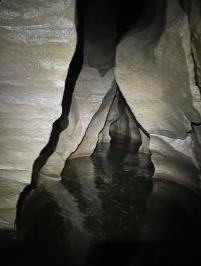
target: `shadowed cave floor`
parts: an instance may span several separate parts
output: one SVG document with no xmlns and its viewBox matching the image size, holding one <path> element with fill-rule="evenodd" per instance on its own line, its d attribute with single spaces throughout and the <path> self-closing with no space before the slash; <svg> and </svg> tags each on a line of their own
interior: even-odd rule
<svg viewBox="0 0 201 266">
<path fill-rule="evenodd" d="M 21 220 L 21 238 L 26 241 L 23 246 L 17 240 L 15 232 L 11 230 L 0 230 L 0 237 L 1 259 L 4 265 L 87 265 L 91 266 L 110 265 L 122 266 L 147 265 L 197 265 L 196 261 L 199 257 L 201 242 L 201 221 L 200 198 L 189 190 L 175 183 L 156 180 L 152 181 L 153 168 L 148 157 L 131 152 L 125 145 L 123 150 L 121 146 L 101 144 L 97 146 L 92 158 L 80 158 L 68 160 L 62 175 L 62 182 L 56 182 L 45 187 L 33 191 L 26 202 Z"/>
</svg>

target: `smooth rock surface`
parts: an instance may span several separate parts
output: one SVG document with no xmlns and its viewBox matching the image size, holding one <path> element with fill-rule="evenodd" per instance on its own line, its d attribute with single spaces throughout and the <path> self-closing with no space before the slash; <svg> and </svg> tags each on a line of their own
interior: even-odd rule
<svg viewBox="0 0 201 266">
<path fill-rule="evenodd" d="M 116 88 L 115 83 L 106 95 L 99 109 L 93 117 L 86 131 L 82 141 L 76 150 L 76 151 L 71 154 L 70 158 L 80 157 L 84 156 L 88 156 L 93 153 L 94 150 L 98 141 L 98 137 L 101 130 L 102 131 L 107 119 L 108 113 L 109 113 L 116 94 Z"/>
<path fill-rule="evenodd" d="M 74 0 L 60 0 L 56 1 L 36 0 L 25 1 L 19 0 L 14 1 L 10 0 L 3 0 L 0 5 L 0 59 L 1 63 L 0 70 L 0 122 L 1 126 L 0 133 L 0 206 L 0 227 L 14 227 L 14 222 L 16 201 L 25 184 L 30 182 L 33 163 L 42 149 L 48 141 L 53 123 L 61 114 L 61 104 L 68 67 L 75 49 L 76 41 L 76 35 L 74 23 Z"/>
<path fill-rule="evenodd" d="M 195 62 L 196 66 L 195 71 L 196 69 L 196 78 L 197 84 L 201 90 L 201 52 L 200 54 L 201 46 L 201 2 L 198 0 L 194 0 L 190 2 L 190 8 L 189 17 L 190 27 L 192 38 L 192 49 Z"/>
<path fill-rule="evenodd" d="M 194 159 L 193 152 L 188 152 L 194 148 L 189 148 L 189 144 L 185 140 L 192 129 L 191 123 L 201 123 L 201 104 L 199 90 L 195 85 L 195 79 L 193 82 L 193 62 L 190 51 L 190 36 L 188 20 L 178 1 L 168 0 L 166 9 L 164 8 L 165 13 L 163 15 L 163 1 L 158 1 L 158 9 L 155 17 L 150 25 L 137 29 L 132 29 L 118 45 L 116 58 L 117 64 L 115 73 L 117 82 L 123 95 L 134 114 L 138 122 L 146 132 L 150 133 L 151 142 L 154 142 L 154 150 L 150 144 L 150 148 L 154 159 L 156 154 L 162 155 L 164 162 L 167 158 L 161 147 L 160 136 L 170 138 L 170 142 L 174 142 L 174 149 L 177 153 L 176 157 L 182 161 L 183 155 L 188 154 L 186 158 L 192 166 L 188 176 L 189 182 L 179 177 L 176 170 L 176 161 L 171 165 L 167 166 L 156 162 L 153 158 L 156 173 L 158 173 L 157 167 L 160 165 L 160 175 L 163 177 L 171 175 L 173 179 L 187 186 L 192 182 L 192 189 L 194 180 L 198 180 L 199 174 L 196 164 L 193 163 Z M 173 150 L 168 155 L 170 160 L 176 156 Z M 183 171 L 187 170 L 188 166 L 183 163 Z M 154 138 L 155 134 L 160 138 Z M 168 146 L 169 141 L 165 140 Z M 190 142 L 192 145 L 192 135 Z M 196 181 L 198 186 L 200 184 Z"/>
<path fill-rule="evenodd" d="M 99 136 L 99 142 L 104 143 L 110 143 L 111 140 L 117 143 L 117 142 L 121 143 L 121 142 L 133 144 L 137 147 L 141 142 L 141 138 L 139 130 L 135 120 L 135 118 L 132 113 L 125 101 L 125 100 L 122 96 L 118 88 L 115 98 L 109 111 L 107 117 L 104 127 L 100 133 Z"/>
<path fill-rule="evenodd" d="M 114 68 L 110 69 L 105 75 L 106 76 L 101 77 L 97 69 L 89 66 L 84 64 L 75 86 L 71 108 L 69 116 L 69 125 L 60 135 L 55 152 L 49 157 L 47 162 L 42 169 L 40 177 L 42 178 L 45 176 L 56 177 L 60 177 L 61 172 L 65 164 L 66 159 L 78 148 L 78 146 L 82 141 L 85 135 L 86 131 L 90 124 L 93 118 L 99 110 L 104 100 L 105 95 L 107 94 L 112 87 L 112 84 L 114 80 Z M 95 147 L 91 147 L 89 142 L 85 151 L 81 152 L 89 156 L 93 151 Z M 98 132 L 95 131 L 93 137 L 98 141 Z M 112 104 L 113 99 L 111 98 L 109 104 Z M 104 118 L 102 122 L 102 128 L 104 125 Z M 100 132 L 102 129 L 100 126 Z"/>
<path fill-rule="evenodd" d="M 26 2 L 19 0 L 14 1 L 6 0 L 0 4 L 0 58 L 1 62 L 0 81 L 0 117 L 1 121 L 0 142 L 1 155 L 0 160 L 0 177 L 9 178 L 21 181 L 28 183 L 30 181 L 32 165 L 34 161 L 46 143 L 49 137 L 53 122 L 61 115 L 61 102 L 64 89 L 64 85 L 69 63 L 74 52 L 76 40 L 76 36 L 74 24 L 74 0 L 56 1 L 48 1 L 34 0 Z"/>
<path fill-rule="evenodd" d="M 13 228 L 14 226 L 15 215 L 16 209 L 15 209 L 17 198 L 18 200 L 19 195 L 23 188 L 24 188 L 25 184 L 14 180 L 11 180 L 7 178 L 0 178 L 0 229 L 4 228 Z"/>
</svg>

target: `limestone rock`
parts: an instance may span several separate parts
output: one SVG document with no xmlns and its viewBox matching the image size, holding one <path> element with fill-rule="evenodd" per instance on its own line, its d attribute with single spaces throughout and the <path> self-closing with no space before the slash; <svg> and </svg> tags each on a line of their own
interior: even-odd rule
<svg viewBox="0 0 201 266">
<path fill-rule="evenodd" d="M 199 113 L 193 106 L 193 98 L 189 83 L 188 69 L 185 52 L 183 46 L 188 30 L 188 21 L 178 2 L 169 0 L 166 14 L 167 19 L 160 37 L 156 37 L 160 32 L 158 25 L 158 20 L 155 19 L 157 23 L 145 28 L 141 30 L 135 29 L 131 30 L 118 46 L 117 51 L 117 58 L 116 79 L 120 87 L 121 91 L 136 117 L 137 120 L 148 133 L 161 134 L 171 137 L 179 137 L 184 138 L 187 132 L 191 129 L 190 122 L 200 122 L 201 118 Z M 162 18 L 160 23 L 164 23 Z"/>
<path fill-rule="evenodd" d="M 56 150 L 53 154 L 49 157 L 47 162 L 42 169 L 41 173 L 41 177 L 45 176 L 56 177 L 60 177 L 61 172 L 65 164 L 66 159 L 76 150 L 78 146 L 81 142 L 92 119 L 99 109 L 102 103 L 105 96 L 111 88 L 114 78 L 114 69 L 109 70 L 104 77 L 101 77 L 98 71 L 94 68 L 84 65 L 78 78 L 74 91 L 73 95 L 73 99 L 69 116 L 69 125 L 60 135 Z M 86 155 L 90 155 L 93 151 L 94 147 L 91 148 L 88 145 L 88 149 L 84 152 L 82 151 Z M 99 132 L 94 132 L 94 139 L 97 133 L 97 141 Z M 89 147 L 91 152 L 89 154 Z M 112 98 L 111 101 L 112 104 Z"/>
<path fill-rule="evenodd" d="M 106 95 L 99 109 L 95 114 L 92 119 L 87 129 L 82 141 L 78 147 L 76 151 L 71 154 L 70 158 L 80 157 L 84 156 L 88 156 L 92 154 L 95 148 L 98 141 L 98 137 L 100 132 L 103 128 L 106 122 L 107 118 L 109 112 L 115 96 L 116 92 L 116 88 L 114 85 Z"/>
<path fill-rule="evenodd" d="M 76 37 L 74 22 L 74 0 L 44 1 L 40 0 L 24 1 L 18 0 L 14 1 L 6 0 L 1 3 L 0 8 L 0 58 L 1 62 L 0 81 L 1 100 L 0 101 L 1 136 L 0 144 L 1 154 L 0 177 L 9 178 L 25 182 L 30 182 L 32 165 L 35 159 L 48 140 L 51 130 L 53 122 L 60 116 L 61 110 L 61 103 L 68 66 L 75 49 Z"/>
<path fill-rule="evenodd" d="M 201 2 L 198 0 L 192 0 L 190 3 L 190 10 L 189 14 L 190 28 L 192 36 L 192 49 L 195 62 L 196 66 L 196 72 L 197 84 L 201 89 L 201 52 L 200 54 L 201 46 Z"/>
<path fill-rule="evenodd" d="M 199 193 L 200 189 L 199 178 L 199 170 L 195 163 L 194 153 L 192 149 L 193 148 L 192 141 L 190 136 L 183 140 L 179 139 L 175 140 L 175 139 L 168 138 L 163 136 L 151 135 L 150 142 L 150 148 L 152 155 L 152 160 L 155 169 L 154 176 L 157 179 L 163 179 L 175 182 L 181 185 L 185 186 L 198 193 Z"/>
<path fill-rule="evenodd" d="M 110 143 L 111 140 L 115 142 L 120 142 L 134 144 L 136 147 L 140 144 L 141 140 L 140 132 L 136 123 L 135 117 L 134 117 L 125 100 L 122 96 L 118 88 L 116 96 L 109 111 L 103 130 L 100 133 L 99 138 L 99 142 L 106 143 Z"/>
<path fill-rule="evenodd" d="M 150 133 L 151 143 L 154 143 L 154 151 L 151 144 L 150 147 L 153 159 L 157 153 L 166 160 L 166 154 L 161 149 L 161 144 L 160 137 L 166 137 L 176 142 L 174 148 L 177 152 L 177 156 L 173 150 L 168 155 L 170 160 L 176 157 L 182 161 L 183 156 L 187 154 L 188 146 L 185 140 L 192 129 L 191 123 L 201 123 L 201 101 L 198 101 L 199 89 L 195 85 L 192 89 L 192 68 L 192 60 L 190 52 L 190 37 L 188 20 L 178 1 L 168 0 L 166 9 L 161 5 L 164 1 L 158 1 L 158 8 L 156 11 L 156 15 L 151 24 L 137 29 L 132 29 L 118 45 L 116 58 L 117 64 L 115 73 L 117 82 L 123 95 L 134 114 L 138 122 L 146 132 Z M 183 169 L 187 169 L 190 163 L 192 172 L 186 178 L 190 180 L 183 180 L 183 185 L 190 186 L 191 181 L 198 179 L 198 171 L 197 166 L 194 162 L 194 157 L 191 152 L 185 160 L 190 162 L 183 165 Z M 163 177 L 171 175 L 176 182 L 182 182 L 176 170 L 176 161 L 172 163 L 169 167 L 160 168 L 160 175 Z M 177 145 L 180 139 L 184 148 Z M 156 176 L 158 172 L 157 168 L 159 164 L 155 164 Z M 167 146 L 167 150 L 169 144 L 163 139 Z M 192 184 L 191 188 L 196 186 Z M 158 138 L 154 138 L 155 134 Z"/>
</svg>

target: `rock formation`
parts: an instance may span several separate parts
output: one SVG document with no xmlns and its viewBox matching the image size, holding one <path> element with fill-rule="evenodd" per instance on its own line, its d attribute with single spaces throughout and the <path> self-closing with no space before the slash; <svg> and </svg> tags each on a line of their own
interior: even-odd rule
<svg viewBox="0 0 201 266">
<path fill-rule="evenodd" d="M 5 188 L 4 184 L 8 181 L 8 187 L 13 188 L 13 193 L 22 189 L 24 185 L 29 183 L 34 161 L 48 140 L 52 127 L 53 122 L 61 115 L 61 105 L 65 81 L 67 70 L 75 49 L 76 43 L 76 33 L 74 24 L 75 2 L 70 0 L 60 1 L 43 1 L 39 0 L 25 1 L 18 0 L 14 1 L 5 0 L 0 3 L 0 56 L 1 60 L 0 83 L 0 117 L 1 121 L 0 160 L 0 186 Z M 1 207 L 10 210 L 15 207 L 18 194 L 14 195 L 14 200 L 12 199 L 8 190 L 7 195 L 0 193 L 0 198 L 2 203 Z M 2 217 L 2 222 L 6 225 L 9 219 Z"/>
<path fill-rule="evenodd" d="M 156 1 L 156 11 L 151 23 L 147 25 L 142 21 L 140 27 L 131 29 L 117 47 L 116 63 L 117 65 L 115 73 L 116 79 L 122 93 L 135 116 L 138 122 L 150 136 L 150 149 L 155 169 L 154 177 L 168 179 L 184 185 L 194 190 L 199 190 L 199 171 L 193 143 L 193 129 L 192 124 L 200 124 L 201 120 L 201 105 L 199 88 L 196 85 L 194 68 L 191 50 L 191 41 L 188 18 L 178 1 L 169 0 L 165 6 L 165 1 Z"/>
<path fill-rule="evenodd" d="M 132 150 L 150 154 L 155 169 L 154 180 L 169 180 L 183 185 L 197 193 L 200 191 L 201 143 L 201 58 L 200 47 L 201 8 L 199 0 L 150 0 L 145 0 L 133 7 L 116 4 L 111 0 L 93 1 L 71 0 L 57 1 L 33 0 L 23 3 L 19 0 L 13 1 L 5 0 L 0 5 L 1 71 L 0 75 L 1 91 L 1 158 L 0 181 L 3 185 L 7 182 L 17 189 L 16 195 L 11 199 L 4 194 L 2 200 L 10 202 L 6 208 L 13 208 L 19 192 L 18 189 L 31 182 L 32 188 L 47 180 L 59 180 L 67 159 L 91 155 L 96 147 L 97 142 L 127 142 Z"/>
</svg>

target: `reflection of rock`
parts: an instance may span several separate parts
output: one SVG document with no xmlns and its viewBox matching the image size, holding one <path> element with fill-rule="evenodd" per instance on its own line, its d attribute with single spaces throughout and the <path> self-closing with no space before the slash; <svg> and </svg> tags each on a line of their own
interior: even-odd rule
<svg viewBox="0 0 201 266">
<path fill-rule="evenodd" d="M 21 210 L 18 233 L 20 239 L 25 246 L 29 243 L 31 248 L 30 255 L 35 257 L 40 256 L 45 260 L 56 261 L 56 266 L 61 258 L 64 266 L 69 260 L 73 266 L 75 261 L 83 266 L 83 262 L 88 257 L 90 262 L 86 266 L 94 266 L 111 265 L 111 261 L 122 262 L 114 264 L 119 266 L 132 265 L 149 265 L 149 261 L 159 261 L 158 265 L 164 265 L 163 262 L 168 260 L 182 262 L 188 257 L 192 260 L 191 253 L 195 248 L 192 244 L 198 244 L 201 236 L 200 223 L 201 219 L 200 198 L 190 190 L 172 181 L 156 180 L 152 183 L 149 157 L 140 157 L 136 154 L 131 153 L 128 162 L 128 152 L 114 145 L 99 144 L 92 157 L 86 157 L 69 159 L 66 164 L 62 176 L 62 182 L 53 182 L 37 188 L 28 195 Z M 187 257 L 183 254 L 184 247 L 187 252 Z M 134 264 L 127 264 L 130 260 Z M 175 252 L 174 257 L 171 251 Z M 146 264 L 138 262 L 147 262 Z"/>
<path fill-rule="evenodd" d="M 93 248 L 97 246 L 103 258 L 107 260 L 105 252 L 104 245 L 109 245 L 113 246 L 120 245 L 124 250 L 124 245 L 133 245 L 139 240 L 139 229 L 142 224 L 146 209 L 146 201 L 152 189 L 152 182 L 151 178 L 152 172 L 149 168 L 150 162 L 149 157 L 145 158 L 140 158 L 134 153 L 130 153 L 130 161 L 127 160 L 128 151 L 115 146 L 111 147 L 110 144 L 99 144 L 92 157 L 73 158 L 68 160 L 62 173 L 62 182 L 50 182 L 33 190 L 26 198 L 20 212 L 18 223 L 18 230 L 19 240 L 26 245 L 29 243 L 34 250 L 35 254 L 47 254 L 56 258 L 58 254 L 65 257 L 66 261 L 73 260 L 82 260 L 91 255 Z"/>
<path fill-rule="evenodd" d="M 186 142 L 187 135 L 191 138 L 193 137 L 187 133 L 192 130 L 190 122 L 201 123 L 201 101 L 198 101 L 199 89 L 192 82 L 192 62 L 190 44 L 190 38 L 188 20 L 184 12 L 177 1 L 167 0 L 166 21 L 164 21 L 163 10 L 163 1 L 158 1 L 158 10 L 152 24 L 138 30 L 134 29 L 128 33 L 118 46 L 116 60 L 117 60 L 116 75 L 116 79 L 122 93 L 140 125 L 150 134 L 151 142 L 154 143 L 154 151 L 151 143 L 150 148 L 153 155 L 156 173 L 160 163 L 156 161 L 157 154 L 165 160 L 166 156 L 160 146 L 160 135 L 166 143 L 167 139 L 162 136 L 169 138 L 168 142 L 174 143 L 172 153 L 168 155 L 171 161 L 175 156 L 174 149 L 177 153 L 177 159 L 182 161 L 183 155 L 187 156 L 186 159 L 192 165 L 190 175 L 187 177 L 188 181 L 179 177 L 176 171 L 177 166 L 174 162 L 168 167 L 164 167 L 160 166 L 160 176 L 164 178 L 169 177 L 171 171 L 172 178 L 188 186 L 192 179 L 192 188 L 198 187 L 193 180 L 198 180 L 198 170 L 194 160 L 192 141 Z M 184 170 L 187 164 L 183 164 Z"/>
<path fill-rule="evenodd" d="M 21 211 L 20 221 L 18 229 L 18 239 L 23 247 L 29 244 L 32 249 L 37 256 L 41 256 L 52 262 L 55 260 L 58 264 L 61 258 L 66 257 L 68 262 L 72 261 L 77 263 L 85 257 L 88 250 L 88 246 L 91 236 L 83 226 L 83 218 L 75 201 L 71 194 L 65 189 L 61 183 L 56 183 L 47 187 L 41 187 L 34 190 L 29 194 Z"/>
</svg>

